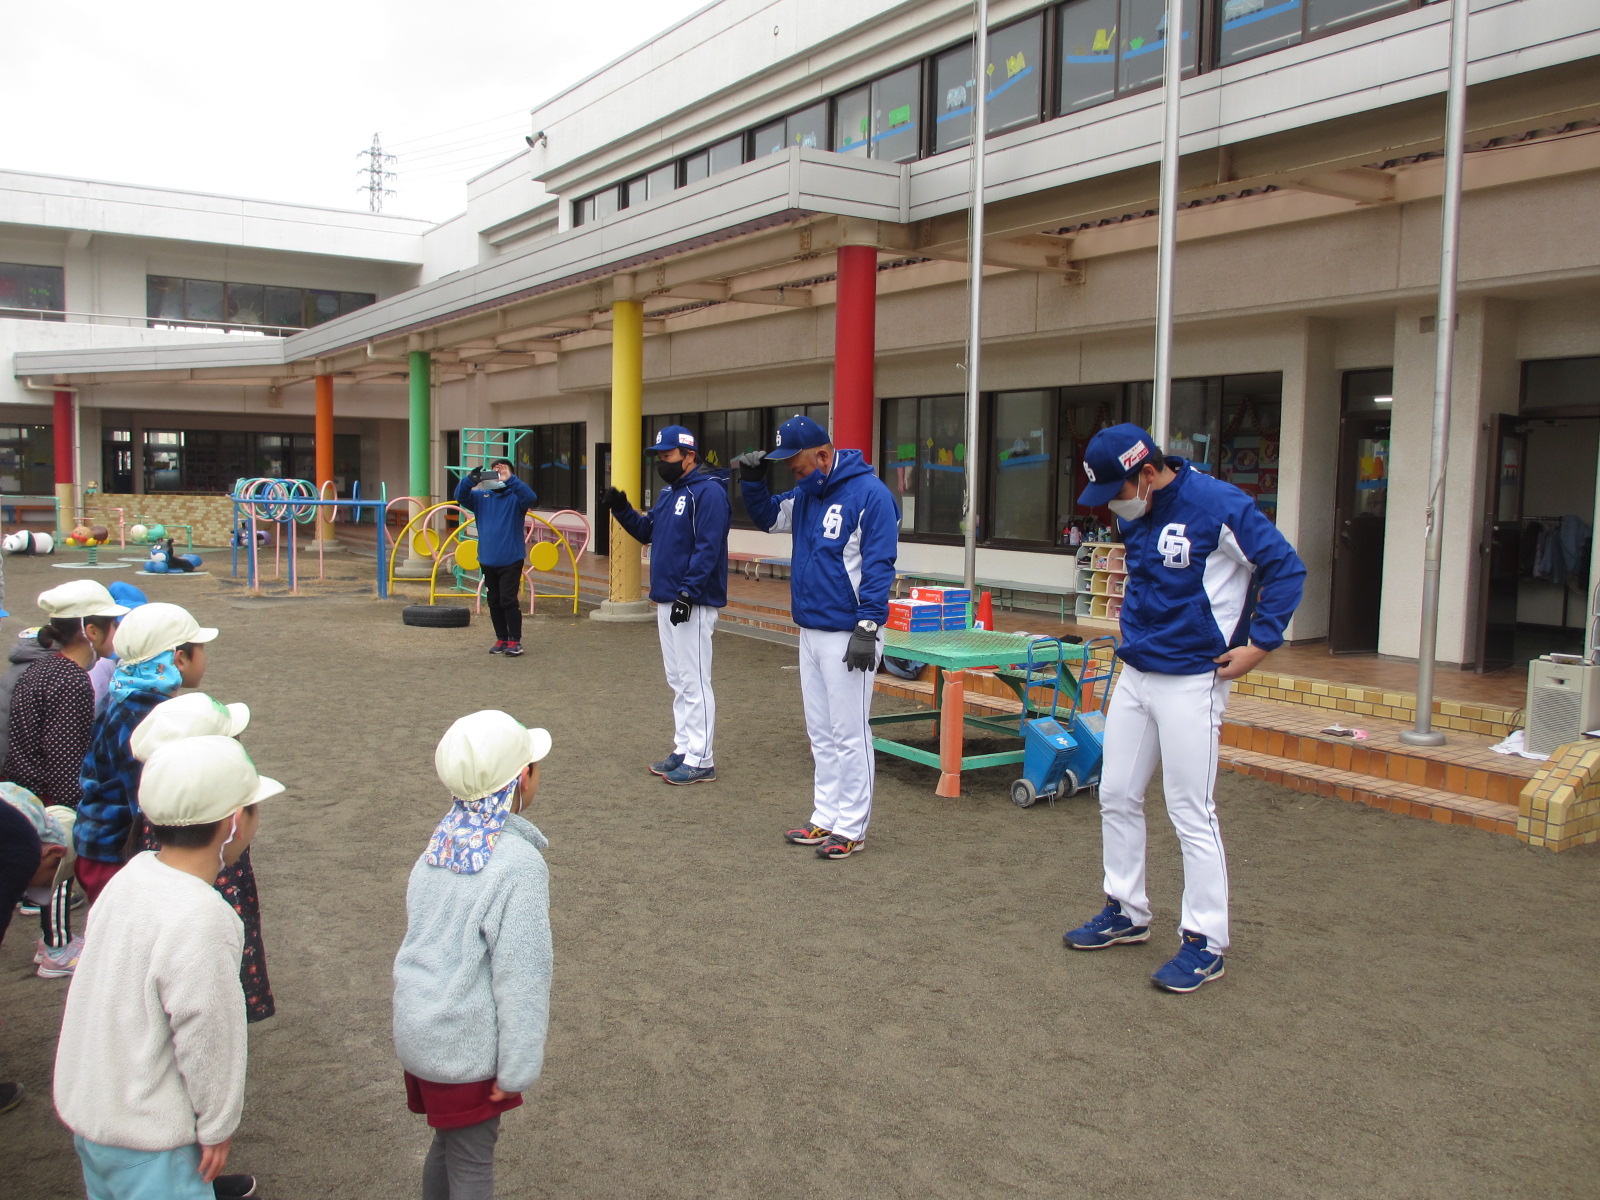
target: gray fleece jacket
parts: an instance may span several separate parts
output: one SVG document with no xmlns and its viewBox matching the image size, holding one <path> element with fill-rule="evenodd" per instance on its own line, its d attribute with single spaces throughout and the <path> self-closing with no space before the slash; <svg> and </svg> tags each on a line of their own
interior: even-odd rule
<svg viewBox="0 0 1600 1200">
<path fill-rule="evenodd" d="M 393 1022 L 397 1054 L 403 1068 L 421 1079 L 439 1083 L 467 1083 L 493 1079 L 506 1092 L 521 1092 L 540 1076 L 546 1036 L 552 963 L 547 866 L 539 852 L 549 843 L 539 830 L 518 815 L 509 816 L 486 868 L 475 874 L 459 874 L 418 861 L 411 872 L 406 898 L 408 929 L 394 965 Z"/>
</svg>

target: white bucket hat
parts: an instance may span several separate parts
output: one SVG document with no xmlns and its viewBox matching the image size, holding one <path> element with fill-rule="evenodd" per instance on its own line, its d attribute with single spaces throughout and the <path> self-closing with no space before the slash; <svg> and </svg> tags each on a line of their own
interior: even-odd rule
<svg viewBox="0 0 1600 1200">
<path fill-rule="evenodd" d="M 105 586 L 93 580 L 79 578 L 42 592 L 38 597 L 38 606 L 52 618 L 122 617 L 131 611 L 128 607 L 118 604 Z"/>
<path fill-rule="evenodd" d="M 123 663 L 135 665 L 187 643 L 208 643 L 218 636 L 218 629 L 201 627 L 189 612 L 180 606 L 162 602 L 152 602 L 134 609 L 119 624 L 113 639 L 114 652 Z"/>
<path fill-rule="evenodd" d="M 231 737 L 208 735 L 189 738 L 157 748 L 146 762 L 141 775 L 138 796 L 140 809 L 153 826 L 191 826 L 220 820 L 236 811 L 286 791 L 283 784 L 259 774 L 243 746 Z"/>
<path fill-rule="evenodd" d="M 156 705 L 134 730 L 130 739 L 130 748 L 137 759 L 144 763 L 158 748 L 176 741 L 201 736 L 238 737 L 249 724 L 250 709 L 243 703 L 224 704 L 203 693 L 192 692 L 166 700 Z"/>
<path fill-rule="evenodd" d="M 542 728 L 529 729 L 503 711 L 483 710 L 460 718 L 447 730 L 436 750 L 435 763 L 438 776 L 456 799 L 473 801 L 496 792 L 515 779 L 528 764 L 543 760 L 553 744 L 550 734 Z"/>
</svg>

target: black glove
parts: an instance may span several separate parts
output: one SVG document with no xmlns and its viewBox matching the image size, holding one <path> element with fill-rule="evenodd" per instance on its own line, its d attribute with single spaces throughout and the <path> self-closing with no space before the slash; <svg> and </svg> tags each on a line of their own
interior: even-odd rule
<svg viewBox="0 0 1600 1200">
<path fill-rule="evenodd" d="M 767 468 L 764 451 L 750 451 L 733 459 L 731 464 L 739 468 L 742 480 L 748 482 L 755 482 L 765 480 L 767 473 Z"/>
<path fill-rule="evenodd" d="M 680 591 L 672 604 L 669 616 L 670 623 L 675 626 L 687 622 L 690 616 L 690 598 L 687 591 Z"/>
<path fill-rule="evenodd" d="M 624 492 L 614 486 L 608 488 L 601 494 L 600 501 L 601 507 L 610 512 L 625 512 L 632 508 Z"/>
<path fill-rule="evenodd" d="M 467 477 L 470 486 L 476 486 L 485 473 L 485 469 L 480 467 L 475 467 L 468 472 Z"/>
<path fill-rule="evenodd" d="M 861 670 L 871 673 L 877 670 L 877 634 L 875 628 L 869 628 L 867 622 L 859 622 L 853 632 L 842 660 L 850 671 Z"/>
</svg>

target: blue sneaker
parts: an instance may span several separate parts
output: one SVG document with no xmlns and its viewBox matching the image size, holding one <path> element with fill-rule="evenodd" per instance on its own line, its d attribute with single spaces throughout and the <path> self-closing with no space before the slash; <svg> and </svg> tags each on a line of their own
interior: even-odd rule
<svg viewBox="0 0 1600 1200">
<path fill-rule="evenodd" d="M 716 780 L 715 766 L 708 766 L 697 768 L 685 765 L 681 765 L 675 769 L 662 776 L 665 783 L 676 785 L 685 785 L 703 782 L 712 782 Z"/>
<path fill-rule="evenodd" d="M 1066 932 L 1063 936 L 1063 943 L 1070 948 L 1080 950 L 1095 950 L 1119 944 L 1143 943 L 1150 938 L 1149 926 L 1136 926 L 1122 912 L 1120 903 L 1108 896 L 1105 908 L 1097 915 L 1081 926 Z"/>
<path fill-rule="evenodd" d="M 1180 949 L 1177 955 L 1152 975 L 1152 982 L 1156 987 L 1175 993 L 1193 992 L 1206 983 L 1224 975 L 1224 956 L 1208 950 L 1205 936 L 1185 930 L 1182 934 Z"/>
<path fill-rule="evenodd" d="M 660 776 L 666 776 L 683 765 L 684 755 L 677 753 L 673 753 L 664 760 L 650 764 L 648 769 L 653 774 Z"/>
</svg>

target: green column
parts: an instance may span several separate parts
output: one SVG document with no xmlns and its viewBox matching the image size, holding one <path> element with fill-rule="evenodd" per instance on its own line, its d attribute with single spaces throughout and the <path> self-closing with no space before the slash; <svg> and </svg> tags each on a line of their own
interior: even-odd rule
<svg viewBox="0 0 1600 1200">
<path fill-rule="evenodd" d="M 409 355 L 409 470 L 408 493 L 426 503 L 432 493 L 431 448 L 431 355 L 425 351 L 412 351 Z"/>
</svg>

